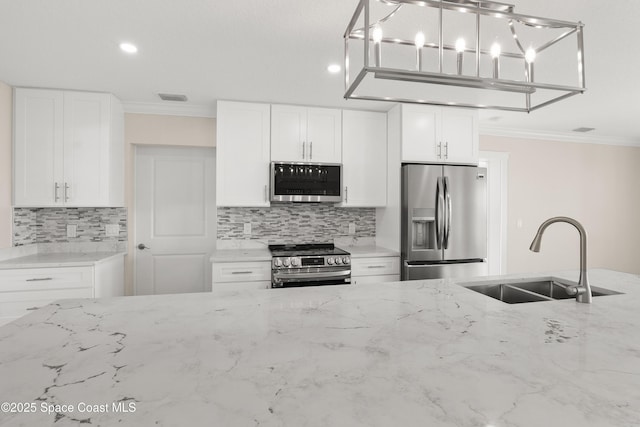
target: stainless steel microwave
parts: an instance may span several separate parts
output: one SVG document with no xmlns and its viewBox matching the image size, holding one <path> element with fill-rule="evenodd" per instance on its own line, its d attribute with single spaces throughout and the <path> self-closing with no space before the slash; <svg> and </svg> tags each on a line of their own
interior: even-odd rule
<svg viewBox="0 0 640 427">
<path fill-rule="evenodd" d="M 271 162 L 270 202 L 332 202 L 336 203 L 342 201 L 342 165 L 329 163 L 301 163 Z"/>
</svg>

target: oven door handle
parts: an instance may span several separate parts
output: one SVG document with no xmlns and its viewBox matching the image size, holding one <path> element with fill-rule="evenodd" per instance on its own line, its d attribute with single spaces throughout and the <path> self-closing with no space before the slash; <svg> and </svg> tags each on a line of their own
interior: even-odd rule
<svg viewBox="0 0 640 427">
<path fill-rule="evenodd" d="M 323 279 L 328 280 L 339 278 L 349 277 L 351 274 L 351 270 L 332 271 L 328 272 L 305 273 L 293 272 L 295 273 L 273 272 L 273 278 L 280 281 L 296 281 L 312 279 L 319 280 Z"/>
</svg>

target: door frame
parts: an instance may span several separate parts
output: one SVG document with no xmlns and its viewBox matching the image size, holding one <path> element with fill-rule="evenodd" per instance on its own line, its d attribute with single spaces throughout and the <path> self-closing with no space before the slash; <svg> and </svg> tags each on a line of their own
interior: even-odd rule
<svg viewBox="0 0 640 427">
<path fill-rule="evenodd" d="M 128 223 L 128 230 L 129 236 L 128 238 L 130 251 L 133 253 L 131 270 L 132 274 L 132 295 L 137 296 L 138 285 L 137 280 L 137 269 L 138 253 L 137 244 L 138 238 L 136 224 L 138 212 L 137 199 L 137 190 L 138 186 L 137 177 L 137 170 L 138 158 L 140 149 L 155 148 L 180 149 L 212 149 L 214 170 L 212 174 L 215 181 L 217 163 L 216 162 L 217 151 L 215 147 L 203 146 L 170 145 L 166 144 L 132 144 L 134 150 L 131 168 L 132 174 L 132 187 L 131 192 L 132 198 L 131 202 L 132 210 Z M 214 212 L 212 226 L 217 237 L 217 216 L 216 189 L 216 182 L 212 182 L 214 194 L 213 205 Z"/>
<path fill-rule="evenodd" d="M 479 151 L 479 166 L 487 168 L 487 181 L 488 185 L 487 198 L 487 246 L 487 256 L 489 271 L 489 275 L 502 275 L 507 273 L 507 253 L 508 207 L 508 167 L 509 153 L 505 152 L 485 151 Z"/>
</svg>

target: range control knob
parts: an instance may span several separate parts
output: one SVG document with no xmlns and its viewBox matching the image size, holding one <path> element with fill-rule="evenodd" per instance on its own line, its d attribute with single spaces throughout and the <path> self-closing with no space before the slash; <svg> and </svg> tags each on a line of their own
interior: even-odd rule
<svg viewBox="0 0 640 427">
<path fill-rule="evenodd" d="M 335 261 L 333 257 L 328 257 L 327 260 L 327 264 L 329 265 L 333 265 Z"/>
<path fill-rule="evenodd" d="M 275 258 L 274 263 L 275 266 L 277 267 L 281 267 L 282 265 L 283 264 L 281 259 L 279 258 Z"/>
<path fill-rule="evenodd" d="M 342 258 L 338 257 L 336 257 L 335 262 L 338 265 L 342 264 Z"/>
<path fill-rule="evenodd" d="M 286 258 L 283 260 L 283 264 L 285 267 L 289 267 L 290 265 L 290 258 Z"/>
<path fill-rule="evenodd" d="M 350 264 L 350 258 L 347 256 L 346 256 L 342 258 L 343 264 Z"/>
<path fill-rule="evenodd" d="M 291 259 L 291 265 L 295 267 L 301 266 L 300 265 L 300 259 L 295 257 Z"/>
</svg>

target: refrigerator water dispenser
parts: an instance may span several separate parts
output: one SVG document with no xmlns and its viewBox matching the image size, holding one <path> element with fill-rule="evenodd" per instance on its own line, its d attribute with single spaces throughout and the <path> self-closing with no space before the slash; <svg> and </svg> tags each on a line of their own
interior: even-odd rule
<svg viewBox="0 0 640 427">
<path fill-rule="evenodd" d="M 436 247 L 436 232 L 435 209 L 419 208 L 414 208 L 412 218 L 412 249 L 417 250 L 424 249 L 422 250 L 435 249 Z"/>
</svg>

